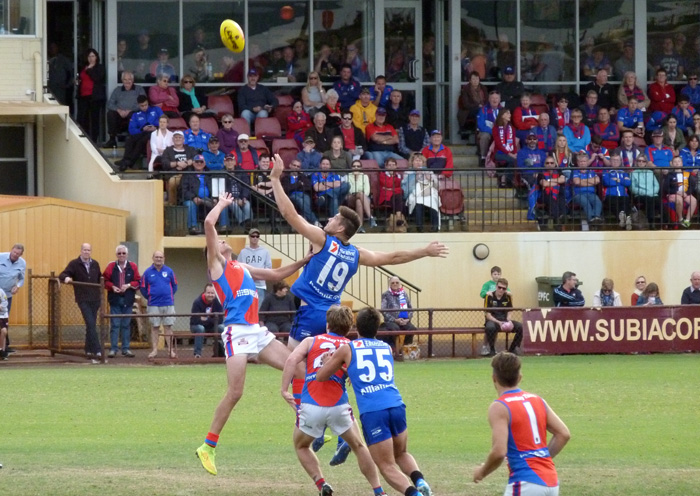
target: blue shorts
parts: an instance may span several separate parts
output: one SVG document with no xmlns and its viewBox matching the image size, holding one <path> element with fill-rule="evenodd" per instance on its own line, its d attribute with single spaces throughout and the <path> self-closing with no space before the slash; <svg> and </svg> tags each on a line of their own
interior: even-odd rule
<svg viewBox="0 0 700 496">
<path fill-rule="evenodd" d="M 307 337 L 320 335 L 326 333 L 326 316 L 327 308 L 321 309 L 316 308 L 309 305 L 304 305 L 298 308 L 290 333 L 290 337 L 300 342 Z"/>
<path fill-rule="evenodd" d="M 407 430 L 406 413 L 406 409 L 405 404 L 397 407 L 361 414 L 360 419 L 361 419 L 363 435 L 367 445 L 373 445 L 396 436 Z"/>
</svg>

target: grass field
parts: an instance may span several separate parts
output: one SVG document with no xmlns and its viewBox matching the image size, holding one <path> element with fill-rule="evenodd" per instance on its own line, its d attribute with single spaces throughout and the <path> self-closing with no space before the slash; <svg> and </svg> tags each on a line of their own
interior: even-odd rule
<svg viewBox="0 0 700 496">
<path fill-rule="evenodd" d="M 246 394 L 222 434 L 217 452 L 218 477 L 204 473 L 193 451 L 204 439 L 213 411 L 225 388 L 224 366 L 157 367 L 145 366 L 106 367 L 7 368 L 1 373 L 0 434 L 0 495 L 314 495 L 315 489 L 297 461 L 290 443 L 294 414 L 278 395 L 280 373 L 262 366 L 250 366 Z M 572 440 L 556 461 L 563 495 L 700 495 L 699 355 L 525 357 L 523 388 L 544 396 L 571 429 Z M 472 467 L 483 460 L 491 442 L 485 412 L 494 395 L 488 359 L 398 363 L 395 377 L 409 410 L 409 447 L 437 495 L 501 495 L 508 474 L 504 466 L 478 486 L 471 483 Z M 338 495 L 371 495 L 371 490 L 358 471 L 353 455 L 343 467 L 327 467 L 334 448 L 326 446 L 319 453 L 324 473 Z M 397 494 L 386 485 L 387 494 Z"/>
</svg>

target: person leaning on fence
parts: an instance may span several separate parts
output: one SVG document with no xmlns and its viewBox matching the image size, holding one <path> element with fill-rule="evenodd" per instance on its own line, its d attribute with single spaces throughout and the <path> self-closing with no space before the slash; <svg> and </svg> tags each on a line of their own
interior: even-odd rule
<svg viewBox="0 0 700 496">
<path fill-rule="evenodd" d="M 384 322 L 381 327 L 384 330 L 391 331 L 398 334 L 402 331 L 408 330 L 409 331 L 417 329 L 411 322 L 413 314 L 412 307 L 409 297 L 402 285 L 399 277 L 394 276 L 389 279 L 389 289 L 382 294 L 381 303 L 381 310 L 384 318 Z M 401 355 L 401 339 L 397 345 L 395 335 L 381 336 L 381 340 L 386 342 L 393 348 L 396 355 Z M 413 335 L 406 335 L 403 344 L 411 344 L 413 341 Z"/>
<path fill-rule="evenodd" d="M 221 318 L 217 315 L 210 314 L 223 313 L 223 308 L 217 297 L 213 283 L 207 283 L 202 294 L 197 297 L 193 302 L 191 309 L 191 313 L 196 314 L 208 314 L 197 316 L 194 315 L 190 317 L 190 332 L 195 334 L 208 333 L 222 333 L 224 329 Z M 195 358 L 201 358 L 203 345 L 206 339 L 202 337 L 195 337 L 193 354 Z"/>
<path fill-rule="evenodd" d="M 99 363 L 96 359 L 102 357 L 100 341 L 98 337 L 96 325 L 97 316 L 100 306 L 100 287 L 76 284 L 73 286 L 75 299 L 80 310 L 86 326 L 85 345 L 85 352 L 88 357 L 93 357 L 93 363 Z M 90 243 L 82 243 L 80 257 L 69 262 L 67 266 L 58 276 L 60 282 L 67 284 L 72 282 L 81 283 L 99 284 L 102 272 L 99 263 L 91 258 L 92 249 Z"/>
<path fill-rule="evenodd" d="M 553 289 L 553 300 L 556 307 L 583 307 L 585 304 L 585 299 L 578 287 L 578 280 L 575 273 L 568 271 L 562 275 L 562 284 L 559 286 Z"/>
<path fill-rule="evenodd" d="M 136 291 L 140 285 L 140 275 L 136 264 L 128 260 L 128 248 L 124 245 L 119 245 L 116 249 L 117 260 L 109 263 L 103 274 L 107 296 L 110 307 L 110 315 L 123 315 L 132 314 Z M 130 351 L 131 323 L 131 317 L 112 317 L 111 322 L 109 358 L 114 358 L 118 351 L 118 343 L 120 338 L 122 343 L 122 355 L 129 358 L 134 358 L 134 354 Z"/>
<path fill-rule="evenodd" d="M 496 352 L 495 349 L 495 342 L 499 331 L 514 332 L 514 337 L 509 347 L 508 351 L 512 353 L 517 353 L 517 349 L 520 345 L 522 340 L 522 324 L 511 319 L 511 311 L 502 309 L 509 309 L 513 307 L 512 298 L 511 294 L 507 292 L 508 282 L 506 278 L 499 278 L 496 282 L 495 290 L 487 294 L 484 300 L 484 304 L 485 308 L 494 308 L 485 312 L 485 332 L 488 343 L 489 351 L 488 356 L 494 356 Z"/>
<path fill-rule="evenodd" d="M 272 289 L 272 293 L 267 295 L 259 309 L 261 313 L 270 312 L 288 312 L 287 314 L 269 315 L 261 315 L 260 324 L 266 326 L 269 331 L 274 333 L 283 332 L 290 332 L 292 326 L 294 314 L 298 311 L 294 301 L 294 296 L 289 291 L 289 285 L 284 281 L 278 281 L 273 284 Z"/>
<path fill-rule="evenodd" d="M 169 358 L 177 358 L 173 345 L 172 328 L 176 319 L 171 315 L 175 313 L 174 296 L 178 287 L 177 279 L 172 269 L 163 264 L 165 259 L 163 252 L 155 251 L 152 257 L 153 263 L 143 274 L 141 282 L 141 293 L 148 300 L 147 310 L 152 328 L 151 335 L 152 352 L 148 356 L 149 360 L 155 358 L 158 353 L 159 330 L 162 323 L 166 337 L 166 343 L 169 349 Z"/>
</svg>

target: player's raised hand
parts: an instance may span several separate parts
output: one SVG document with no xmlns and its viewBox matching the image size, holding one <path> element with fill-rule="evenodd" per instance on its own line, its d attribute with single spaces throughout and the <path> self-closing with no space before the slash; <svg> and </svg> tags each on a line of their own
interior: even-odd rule
<svg viewBox="0 0 700 496">
<path fill-rule="evenodd" d="M 272 170 L 270 174 L 270 178 L 274 180 L 279 180 L 284 170 L 284 162 L 279 154 L 275 154 L 273 158 L 272 157 L 273 166 Z"/>
<path fill-rule="evenodd" d="M 218 200 L 222 205 L 226 207 L 230 206 L 233 202 L 233 197 L 230 193 L 226 192 L 220 194 Z"/>
<path fill-rule="evenodd" d="M 446 258 L 449 253 L 449 248 L 445 245 L 437 241 L 432 241 L 427 247 L 428 256 L 435 257 Z"/>
</svg>

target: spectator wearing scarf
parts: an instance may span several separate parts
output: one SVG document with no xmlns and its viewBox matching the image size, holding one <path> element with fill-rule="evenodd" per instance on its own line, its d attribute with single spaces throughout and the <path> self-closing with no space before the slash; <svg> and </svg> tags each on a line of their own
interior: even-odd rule
<svg viewBox="0 0 700 496">
<path fill-rule="evenodd" d="M 602 280 L 601 289 L 596 292 L 593 297 L 593 307 L 599 307 L 622 306 L 620 295 L 613 290 L 614 286 L 614 282 L 608 278 Z"/>
<path fill-rule="evenodd" d="M 413 315 L 411 303 L 406 292 L 403 287 L 400 280 L 396 275 L 389 279 L 389 289 L 382 294 L 381 304 L 381 308 L 384 318 L 384 322 L 381 327 L 386 330 L 392 331 L 411 330 L 417 329 L 410 321 Z M 395 348 L 395 336 L 385 336 L 380 338 Z M 413 339 L 413 335 L 406 335 L 404 343 L 408 344 L 412 343 Z M 400 350 L 395 349 L 395 353 L 400 353 Z"/>
</svg>

